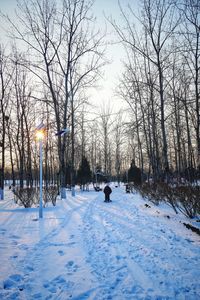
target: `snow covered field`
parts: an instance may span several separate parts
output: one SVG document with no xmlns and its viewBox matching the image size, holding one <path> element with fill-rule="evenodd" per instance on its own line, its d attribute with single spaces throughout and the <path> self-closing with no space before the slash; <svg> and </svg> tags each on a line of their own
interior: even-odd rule
<svg viewBox="0 0 200 300">
<path fill-rule="evenodd" d="M 155 206 L 149 202 L 150 207 L 144 205 L 148 203 L 136 194 L 126 194 L 124 186 L 116 188 L 113 185 L 112 203 L 103 203 L 104 197 L 103 192 L 78 192 L 76 197 L 72 198 L 69 191 L 67 201 L 58 200 L 56 207 L 49 206 L 43 210 L 44 218 L 38 221 L 38 209 L 25 209 L 14 204 L 10 192 L 6 191 L 6 200 L 0 202 L 0 299 L 25 299 L 29 300 L 36 299 L 46 300 L 89 299 L 101 300 L 108 299 L 120 300 L 129 299 L 142 299 L 151 300 L 160 299 L 200 300 L 200 236 L 185 227 L 182 223 L 191 221 L 180 215 L 176 216 L 170 208 L 163 206 Z"/>
</svg>

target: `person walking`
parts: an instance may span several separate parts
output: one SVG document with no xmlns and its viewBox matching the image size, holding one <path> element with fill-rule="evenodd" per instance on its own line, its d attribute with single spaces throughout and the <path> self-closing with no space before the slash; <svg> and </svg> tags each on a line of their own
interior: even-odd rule
<svg viewBox="0 0 200 300">
<path fill-rule="evenodd" d="M 112 194 L 112 190 L 109 185 L 110 184 L 106 184 L 105 188 L 104 189 L 105 198 L 104 202 L 111 202 L 110 197 L 111 192 Z"/>
</svg>

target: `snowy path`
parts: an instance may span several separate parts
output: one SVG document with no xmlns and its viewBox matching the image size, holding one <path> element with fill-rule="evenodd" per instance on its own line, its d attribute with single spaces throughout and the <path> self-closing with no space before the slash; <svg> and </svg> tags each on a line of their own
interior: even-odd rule
<svg viewBox="0 0 200 300">
<path fill-rule="evenodd" d="M 73 199 L 69 194 L 66 201 L 59 200 L 56 207 L 49 207 L 44 209 L 44 216 L 43 220 L 38 220 L 38 210 L 18 208 L 8 199 L 0 203 L 0 299 L 42 299 L 64 300 L 71 299 L 90 299 L 101 300 L 112 299 L 116 300 L 133 299 L 139 299 L 154 300 L 159 299 L 196 300 L 200 299 L 200 237 L 184 227 L 172 212 L 169 219 L 160 207 L 145 207 L 145 202 L 137 195 L 126 194 L 122 188 L 113 188 L 112 203 L 103 203 L 103 193 L 90 192 L 80 193 Z"/>
<path fill-rule="evenodd" d="M 147 209 L 140 209 L 134 202 L 134 197 L 117 193 L 114 203 L 106 205 L 101 201 L 101 197 L 97 198 L 85 217 L 85 222 L 89 228 L 88 233 L 85 239 L 90 246 L 89 253 L 91 263 L 100 281 L 105 284 L 105 300 L 109 293 L 116 299 L 145 299 L 145 295 L 149 295 L 149 299 L 180 299 L 187 299 L 187 290 L 192 294 L 191 299 L 198 299 L 197 293 L 195 296 L 195 288 L 198 280 L 196 275 L 193 279 L 192 270 L 197 270 L 198 276 L 200 268 L 199 248 L 188 245 L 190 240 L 176 235 L 172 229 L 166 228 L 165 223 L 158 218 L 146 216 Z M 189 286 L 185 285 L 184 282 L 189 282 Z M 194 292 L 190 291 L 194 285 Z M 184 294 L 186 298 L 180 297 Z M 133 198 L 132 202 L 129 198 Z M 113 291 L 109 289 L 112 287 Z"/>
</svg>

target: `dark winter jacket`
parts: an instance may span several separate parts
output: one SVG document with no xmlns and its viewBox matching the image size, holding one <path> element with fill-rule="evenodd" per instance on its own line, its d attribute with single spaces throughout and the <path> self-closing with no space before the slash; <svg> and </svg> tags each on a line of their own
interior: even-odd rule
<svg viewBox="0 0 200 300">
<path fill-rule="evenodd" d="M 107 195 L 110 195 L 112 192 L 111 188 L 107 185 L 106 185 L 104 189 L 104 193 Z"/>
</svg>

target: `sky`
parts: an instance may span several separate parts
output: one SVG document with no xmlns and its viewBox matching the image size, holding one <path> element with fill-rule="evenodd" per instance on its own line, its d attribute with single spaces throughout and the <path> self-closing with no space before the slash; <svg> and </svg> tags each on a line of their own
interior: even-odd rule
<svg viewBox="0 0 200 300">
<path fill-rule="evenodd" d="M 14 202 L 12 192 L 6 186 L 5 193 L 5 200 L 0 202 L 0 299 L 11 300 L 103 300 L 200 300 L 200 247 L 200 236 L 183 225 L 190 223 L 196 227 L 200 226 L 196 219 L 190 220 L 180 213 L 176 215 L 172 208 L 165 203 L 156 205 L 144 199 L 137 192 L 126 194 L 124 185 L 117 187 L 112 183 L 111 203 L 104 203 L 104 192 L 95 192 L 91 185 L 89 192 L 81 192 L 77 186 L 75 198 L 67 191 L 67 200 L 57 198 L 56 207 L 49 203 L 43 210 L 43 218 L 39 219 L 37 207 L 26 209 Z"/>
<path fill-rule="evenodd" d="M 92 99 L 94 103 L 99 103 L 110 104 L 110 106 L 114 112 L 118 111 L 123 105 L 121 100 L 116 96 L 115 89 L 122 72 L 122 62 L 125 58 L 125 53 L 122 46 L 118 44 L 114 45 L 108 46 L 106 53 L 107 57 L 110 62 L 110 64 L 104 67 L 102 71 L 103 77 L 99 82 L 99 87 L 91 90 L 90 93 Z M 97 27 L 101 28 L 105 28 L 106 21 L 105 16 L 108 17 L 112 16 L 116 20 L 119 22 L 121 20 L 119 7 L 118 0 L 96 0 L 93 7 L 94 14 L 97 18 Z M 3 13 L 7 13 L 10 15 L 12 15 L 17 4 L 17 0 L 0 0 L 0 9 Z M 108 39 L 117 40 L 113 30 L 112 26 L 107 22 L 107 27 Z M 5 35 L 1 27 L 5 24 L 1 24 L 0 27 L 0 40 L 4 42 Z M 133 2 L 130 0 L 121 0 L 121 4 L 123 8 L 126 8 L 129 2 Z M 137 1 L 134 1 L 135 8 L 137 7 L 136 5 Z"/>
</svg>

